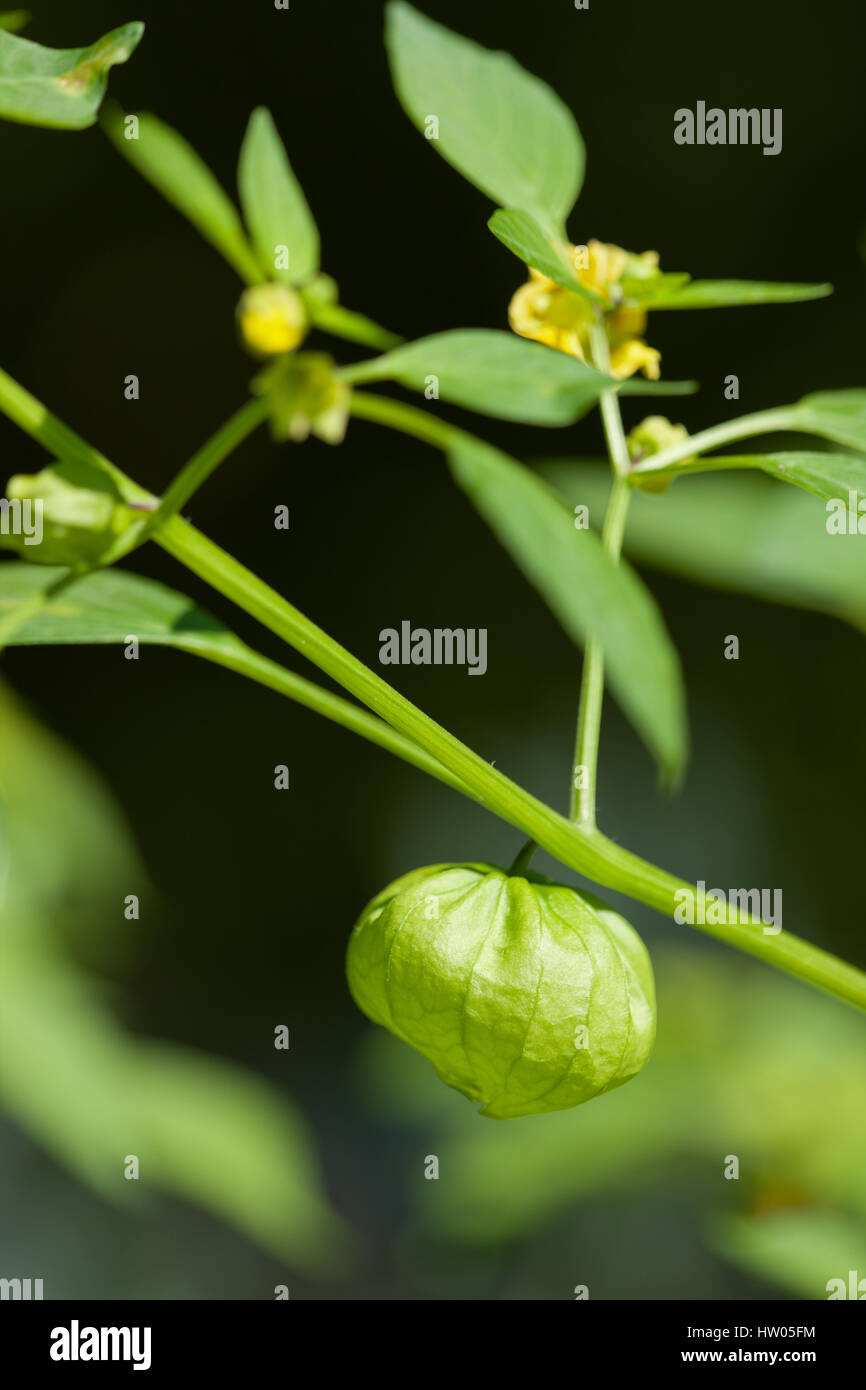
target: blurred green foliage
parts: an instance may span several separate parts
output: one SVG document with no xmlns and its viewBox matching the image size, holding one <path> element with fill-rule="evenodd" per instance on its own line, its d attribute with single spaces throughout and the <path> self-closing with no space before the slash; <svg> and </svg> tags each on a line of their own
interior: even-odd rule
<svg viewBox="0 0 866 1390">
<path fill-rule="evenodd" d="M 206 1207 L 275 1254 L 303 1268 L 322 1270 L 347 1253 L 348 1236 L 323 1193 L 309 1136 L 300 1115 L 251 1073 L 198 1053 L 131 1035 L 120 1027 L 105 997 L 105 985 L 76 961 L 75 935 L 83 929 L 112 949 L 111 936 L 144 932 L 155 899 L 117 811 L 94 777 L 74 756 L 30 719 L 15 699 L 0 687 L 0 807 L 2 811 L 2 896 L 0 900 L 0 971 L 4 997 L 0 1013 L 0 1098 L 5 1109 L 52 1153 L 109 1201 L 140 1201 L 155 1189 L 169 1190 Z M 145 899 L 144 919 L 127 921 L 123 903 L 131 892 Z M 123 1168 L 130 1154 L 139 1159 L 140 1180 L 125 1180 Z"/>
</svg>

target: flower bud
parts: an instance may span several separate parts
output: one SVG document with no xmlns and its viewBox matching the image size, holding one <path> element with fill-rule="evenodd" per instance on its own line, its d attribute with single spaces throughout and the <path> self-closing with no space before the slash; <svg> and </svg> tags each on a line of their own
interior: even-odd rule
<svg viewBox="0 0 866 1390">
<path fill-rule="evenodd" d="M 70 482 L 66 476 L 74 471 L 71 465 L 60 464 L 34 475 L 14 475 L 7 483 L 7 496 L 11 507 L 18 503 L 33 519 L 30 536 L 11 532 L 0 537 L 0 542 L 19 553 L 25 559 L 48 565 L 94 565 L 116 539 L 135 519 L 135 513 L 111 490 L 98 491 Z"/>
<path fill-rule="evenodd" d="M 252 287 L 243 294 L 238 307 L 238 317 L 241 333 L 246 346 L 257 356 L 266 357 L 289 352 L 298 346 L 305 336 L 308 329 L 307 313 L 300 295 L 288 285 L 270 283 Z"/>
<path fill-rule="evenodd" d="M 278 441 L 303 442 L 312 434 L 328 443 L 339 444 L 344 438 L 348 422 L 352 388 L 336 376 L 336 363 L 327 353 L 305 353 L 282 357 L 265 368 L 252 382 L 252 390 L 267 399 L 270 409 L 272 435 Z"/>
<path fill-rule="evenodd" d="M 351 992 L 362 1011 L 429 1058 L 442 1080 L 482 1106 L 482 1115 L 503 1119 L 570 1108 L 625 1082 L 642 1068 L 651 1051 L 656 1024 L 652 969 L 644 945 L 628 923 L 598 900 L 533 874 L 513 875 L 487 864 L 444 864 L 419 869 L 396 880 L 368 904 L 354 928 L 348 948 L 347 971 Z"/>
<path fill-rule="evenodd" d="M 626 441 L 632 463 L 638 463 L 670 447 L 680 444 L 689 438 L 688 432 L 684 426 L 672 424 L 665 416 L 651 416 L 646 418 L 628 434 Z M 673 480 L 672 475 L 654 477 L 650 474 L 644 475 L 638 473 L 634 475 L 635 482 L 645 490 L 655 492 L 665 492 Z"/>
</svg>

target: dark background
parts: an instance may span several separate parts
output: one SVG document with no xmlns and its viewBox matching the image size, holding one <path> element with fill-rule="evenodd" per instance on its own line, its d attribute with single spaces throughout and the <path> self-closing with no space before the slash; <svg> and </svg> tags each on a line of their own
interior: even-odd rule
<svg viewBox="0 0 866 1390">
<path fill-rule="evenodd" d="M 312 1118 L 333 1200 L 369 1237 L 368 1263 L 356 1284 L 308 1293 L 360 1297 L 449 1297 L 454 1284 L 398 1268 L 389 1245 L 399 1216 L 393 1195 L 409 1140 L 361 1104 L 350 1059 L 369 1027 L 350 1002 L 342 973 L 345 938 L 360 908 L 388 879 L 425 861 L 513 858 L 519 836 L 448 790 L 278 697 L 182 655 L 150 648 L 133 664 L 114 650 L 27 650 L 5 656 L 2 674 L 104 775 L 131 821 L 161 899 L 143 925 L 138 967 L 121 994 L 128 1026 L 236 1059 L 285 1085 Z M 863 385 L 864 268 L 860 258 L 864 160 L 862 7 L 853 0 L 602 3 L 577 13 L 568 0 L 425 2 L 426 13 L 518 59 L 553 85 L 575 112 L 588 148 L 588 174 L 569 232 L 660 252 L 663 267 L 709 277 L 834 281 L 833 298 L 799 306 L 655 315 L 648 334 L 670 378 L 697 377 L 703 390 L 666 408 L 692 429 L 818 389 Z M 339 281 L 342 301 L 409 337 L 458 326 L 501 326 L 521 269 L 484 227 L 491 208 L 410 126 L 391 91 L 375 0 L 295 0 L 286 14 L 266 0 L 227 3 L 37 0 L 27 36 L 55 47 L 81 43 L 132 17 L 148 22 L 143 45 L 110 85 L 127 110 L 150 109 L 182 130 L 229 188 L 250 108 L 270 105 L 321 229 L 324 268 Z M 533 791 L 564 808 L 579 674 L 578 655 L 424 445 L 354 422 L 343 446 L 274 447 L 261 431 L 190 504 L 191 518 L 368 663 L 376 664 L 380 627 L 413 624 L 489 628 L 489 672 L 483 681 L 451 668 L 399 669 L 395 681 L 410 698 Z M 606 831 L 689 880 L 784 887 L 787 926 L 862 965 L 863 638 L 836 622 L 646 574 L 683 656 L 693 738 L 692 766 L 678 800 L 660 798 L 649 758 L 611 703 L 604 728 L 600 817 Z M 140 482 L 157 491 L 243 398 L 254 367 L 236 345 L 233 311 L 240 289 L 231 270 L 121 159 L 97 129 L 74 135 L 2 124 L 0 362 L 51 408 Z M 90 1254 L 55 1272 L 56 1294 L 259 1298 L 273 1281 L 272 1261 L 187 1207 L 155 1219 L 147 1235 L 85 1194 L 25 1140 L 10 1140 L 24 1216 L 51 1200 L 68 1245 L 94 1231 Z M 783 154 L 771 159 L 755 147 L 683 148 L 673 144 L 673 111 L 702 99 L 710 105 L 784 108 Z M 475 419 L 473 427 L 517 456 L 600 452 L 596 420 L 566 431 L 537 431 Z M 286 650 L 153 549 L 133 566 L 201 599 L 259 649 L 282 661 Z M 661 1288 L 698 1297 L 772 1293 L 693 1250 Z M 35 445 L 0 420 L 4 471 L 35 471 L 44 461 Z M 634 904 L 628 914 L 653 947 L 684 932 Z M 515 1282 L 522 1297 L 554 1297 L 531 1262 Z M 500 1285 L 463 1269 L 461 1297 L 498 1296 Z M 292 1027 L 290 1063 L 271 1049 L 273 1024 Z M 291 766 L 291 792 L 273 791 L 274 764 Z M 273 531 L 275 504 L 291 506 L 291 532 Z M 721 659 L 726 633 L 740 635 L 740 662 Z M 126 374 L 141 377 L 141 401 L 123 400 Z M 740 402 L 723 400 L 723 377 L 738 374 Z M 618 1240 L 595 1214 L 598 1241 Z M 630 1296 L 653 1296 L 650 1276 Z"/>
</svg>

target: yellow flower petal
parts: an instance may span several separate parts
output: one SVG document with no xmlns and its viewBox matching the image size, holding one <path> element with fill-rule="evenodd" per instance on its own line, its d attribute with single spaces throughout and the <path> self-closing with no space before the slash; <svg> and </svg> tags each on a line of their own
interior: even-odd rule
<svg viewBox="0 0 866 1390">
<path fill-rule="evenodd" d="M 639 370 L 649 379 L 658 380 L 660 375 L 660 352 L 638 339 L 631 339 L 612 350 L 610 358 L 612 376 L 619 378 L 627 378 Z"/>
</svg>

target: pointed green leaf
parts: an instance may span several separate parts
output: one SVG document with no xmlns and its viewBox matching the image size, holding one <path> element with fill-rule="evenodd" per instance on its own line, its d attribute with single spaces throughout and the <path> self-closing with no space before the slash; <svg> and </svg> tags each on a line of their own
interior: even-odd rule
<svg viewBox="0 0 866 1390">
<path fill-rule="evenodd" d="M 0 117 L 19 122 L 56 128 L 81 129 L 93 124 L 107 87 L 109 69 L 128 60 L 145 32 L 143 23 L 132 22 L 115 29 L 88 47 L 62 50 L 50 49 L 16 36 L 0 27 Z"/>
<path fill-rule="evenodd" d="M 758 455 L 726 456 L 700 461 L 719 466 L 738 468 L 759 468 L 770 475 L 804 489 L 824 499 L 840 499 L 847 504 L 850 496 L 856 499 L 855 506 L 866 497 L 866 459 L 854 455 L 793 451 Z"/>
<path fill-rule="evenodd" d="M 74 580 L 59 593 L 46 593 L 46 589 L 69 571 L 19 562 L 0 563 L 0 628 L 10 627 L 4 636 L 5 645 L 124 644 L 132 634 L 143 644 L 154 644 L 184 650 L 249 678 L 314 711 L 451 786 L 465 790 L 460 779 L 447 772 L 437 760 L 366 709 L 298 675 L 249 648 L 228 629 L 188 599 L 156 582 L 110 567 Z"/>
<path fill-rule="evenodd" d="M 246 283 L 253 284 L 264 279 L 258 262 L 245 234 L 238 211 L 216 178 L 189 143 L 174 129 L 148 112 L 129 119 L 115 105 L 104 112 L 103 125 L 110 138 L 129 163 L 193 224 L 200 233 L 228 262 Z"/>
<path fill-rule="evenodd" d="M 635 490 L 630 506 L 625 538 L 625 553 L 634 561 L 713 588 L 748 594 L 758 598 L 828 613 L 866 632 L 866 562 L 861 541 L 830 535 L 812 498 L 796 488 L 777 488 L 764 477 L 735 473 L 703 474 L 687 487 L 673 487 L 661 497 Z M 544 460 L 540 465 L 542 474 L 570 506 L 587 505 L 593 518 L 603 516 L 610 487 L 609 466 L 562 460 Z"/>
<path fill-rule="evenodd" d="M 648 309 L 683 309 L 742 306 L 760 304 L 797 302 L 825 297 L 833 292 L 833 286 L 827 283 L 818 284 L 759 282 L 731 280 L 690 281 L 687 276 L 667 275 L 629 283 L 629 302 L 643 305 Z"/>
<path fill-rule="evenodd" d="M 613 563 L 594 531 L 576 529 L 572 515 L 545 483 L 527 469 L 489 445 L 457 432 L 449 454 L 452 475 L 574 641 L 583 646 L 590 637 L 597 639 L 604 649 L 606 674 L 615 695 L 668 778 L 675 781 L 685 764 L 687 740 L 684 691 L 678 656 L 652 597 L 631 568 Z"/>
<path fill-rule="evenodd" d="M 657 476 L 693 475 L 701 473 L 745 469 L 759 469 L 776 478 L 807 490 L 824 499 L 841 499 L 846 503 L 853 497 L 855 506 L 866 496 L 866 459 L 856 455 L 825 452 L 791 451 L 766 454 L 735 455 L 731 454 L 703 456 L 678 461 L 648 477 Z"/>
<path fill-rule="evenodd" d="M 241 151 L 238 175 L 239 192 L 245 219 L 254 241 L 262 268 L 269 279 L 279 279 L 296 285 L 317 273 L 320 260 L 319 234 L 311 212 L 300 186 L 292 171 L 286 152 L 269 111 L 261 106 L 251 116 Z M 280 264 L 285 255 L 288 265 Z"/>
<path fill-rule="evenodd" d="M 344 370 L 343 379 L 356 383 L 392 379 L 413 390 L 426 391 L 432 377 L 442 399 L 491 416 L 547 426 L 561 426 L 572 423 L 591 409 L 606 390 L 617 388 L 627 393 L 675 394 L 690 384 L 621 382 L 606 376 L 576 358 L 499 330 L 469 329 L 431 335 L 376 358 Z"/>
<path fill-rule="evenodd" d="M 572 208 L 582 185 L 585 159 L 584 146 L 571 112 L 545 83 L 525 71 L 512 57 L 500 52 L 492 52 L 427 18 L 402 0 L 387 5 L 386 40 L 395 89 L 405 112 L 420 131 L 435 132 L 429 143 L 465 177 L 498 204 L 534 212 L 556 223 L 562 223 Z"/>
<path fill-rule="evenodd" d="M 818 392 L 808 395 L 789 410 L 796 418 L 798 427 L 854 449 L 866 452 L 866 390 L 860 389 Z"/>
<path fill-rule="evenodd" d="M 582 285 L 572 265 L 567 242 L 553 231 L 547 229 L 531 214 L 523 211 L 498 209 L 488 221 L 488 228 L 519 260 L 541 272 L 557 284 L 600 304 L 605 303 L 603 299 Z"/>
</svg>

